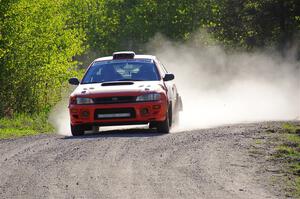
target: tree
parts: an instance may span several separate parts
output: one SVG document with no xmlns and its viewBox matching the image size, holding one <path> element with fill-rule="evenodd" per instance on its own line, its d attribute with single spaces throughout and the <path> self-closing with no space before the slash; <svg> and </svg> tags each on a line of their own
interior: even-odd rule
<svg viewBox="0 0 300 199">
<path fill-rule="evenodd" d="M 61 86 L 66 80 L 76 66 L 76 62 L 72 60 L 72 57 L 82 52 L 82 45 L 83 35 L 77 30 L 66 27 L 69 16 L 69 12 L 65 8 L 65 2 L 58 0 L 51 1 L 45 0 L 21 0 L 17 1 L 11 1 L 5 12 L 1 17 L 1 42 L 0 46 L 2 53 L 0 64 L 1 71 L 0 78 L 0 83 L 1 87 L 0 94 L 0 111 L 8 107 L 20 112 L 26 112 L 30 113 L 48 110 L 59 99 Z"/>
</svg>

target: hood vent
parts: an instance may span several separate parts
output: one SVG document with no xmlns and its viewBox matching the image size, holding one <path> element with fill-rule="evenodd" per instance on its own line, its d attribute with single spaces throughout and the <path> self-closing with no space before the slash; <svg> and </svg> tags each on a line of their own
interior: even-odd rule
<svg viewBox="0 0 300 199">
<path fill-rule="evenodd" d="M 131 82 L 108 82 L 106 83 L 102 83 L 101 86 L 112 86 L 127 85 L 132 85 L 135 83 Z"/>
</svg>

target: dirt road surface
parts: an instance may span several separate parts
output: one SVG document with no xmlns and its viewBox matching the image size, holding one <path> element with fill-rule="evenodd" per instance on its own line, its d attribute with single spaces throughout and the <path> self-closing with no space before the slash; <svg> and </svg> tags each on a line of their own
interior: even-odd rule
<svg viewBox="0 0 300 199">
<path fill-rule="evenodd" d="M 255 139 L 262 136 L 260 132 L 268 128 L 280 124 L 272 122 L 267 123 L 245 124 L 225 126 L 215 128 L 172 133 L 168 134 L 159 134 L 149 130 L 137 129 L 101 132 L 77 138 L 58 135 L 41 135 L 0 141 L 0 198 L 190 198 L 220 198 L 224 199 L 241 198 L 283 198 L 280 192 L 272 187 L 269 182 L 269 173 L 265 172 L 262 166 L 266 163 L 264 159 L 251 155 L 250 151 Z"/>
</svg>

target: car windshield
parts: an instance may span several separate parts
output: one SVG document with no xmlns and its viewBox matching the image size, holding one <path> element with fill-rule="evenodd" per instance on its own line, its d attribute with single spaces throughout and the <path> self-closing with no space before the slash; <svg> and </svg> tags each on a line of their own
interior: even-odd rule
<svg viewBox="0 0 300 199">
<path fill-rule="evenodd" d="M 96 62 L 90 67 L 82 81 L 83 84 L 93 83 L 97 83 L 113 81 L 156 81 L 160 79 L 158 73 L 157 69 L 153 61 L 149 59 L 143 59 L 139 60 L 120 60 L 102 61 Z"/>
</svg>

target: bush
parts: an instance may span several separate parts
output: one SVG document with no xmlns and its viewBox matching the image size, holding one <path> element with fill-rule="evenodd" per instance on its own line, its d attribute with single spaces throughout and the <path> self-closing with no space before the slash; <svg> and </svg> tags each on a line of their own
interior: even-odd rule
<svg viewBox="0 0 300 199">
<path fill-rule="evenodd" d="M 61 87 L 68 78 L 74 74 L 75 69 L 78 63 L 71 58 L 83 52 L 82 44 L 84 35 L 80 30 L 69 28 L 68 25 L 70 14 L 66 7 L 67 1 L 31 0 L 22 0 L 16 1 L 12 0 L 7 2 L 7 6 L 1 5 L 0 8 L 1 15 L 0 28 L 0 83 L 1 87 L 0 94 L 0 118 L 7 109 L 13 112 L 35 113 L 47 111 L 60 99 L 61 91 Z"/>
</svg>

